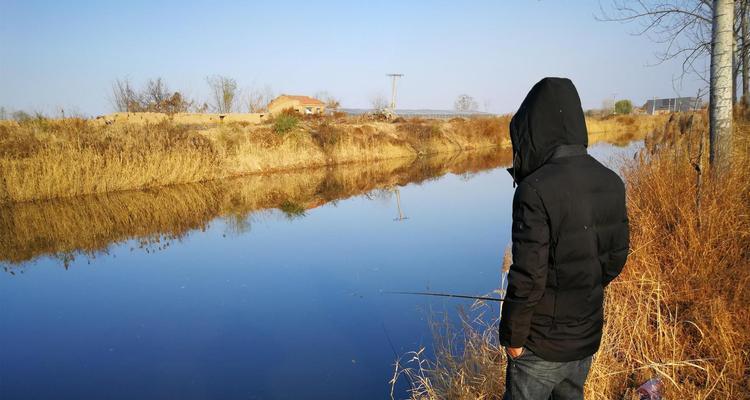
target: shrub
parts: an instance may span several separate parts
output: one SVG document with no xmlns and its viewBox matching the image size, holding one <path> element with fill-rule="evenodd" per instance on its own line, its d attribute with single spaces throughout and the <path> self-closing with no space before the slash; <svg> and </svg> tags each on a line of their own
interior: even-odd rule
<svg viewBox="0 0 750 400">
<path fill-rule="evenodd" d="M 279 134 L 283 134 L 289 132 L 293 130 L 298 126 L 299 120 L 297 116 L 288 113 L 284 113 L 275 118 L 273 122 L 273 129 L 275 133 Z"/>
<path fill-rule="evenodd" d="M 315 130 L 310 133 L 313 139 L 321 148 L 325 149 L 336 144 L 341 140 L 345 133 L 344 134 L 343 130 L 331 124 L 324 120 Z"/>
<path fill-rule="evenodd" d="M 441 130 L 436 124 L 420 119 L 415 118 L 399 124 L 398 129 L 401 132 L 408 134 L 410 138 L 420 140 L 426 140 L 436 138 L 441 136 Z"/>
<path fill-rule="evenodd" d="M 20 110 L 12 113 L 11 114 L 12 119 L 20 123 L 28 122 L 33 120 L 35 118 L 27 112 Z"/>
<path fill-rule="evenodd" d="M 615 112 L 618 114 L 630 114 L 632 111 L 632 102 L 629 100 L 620 100 L 615 103 Z"/>
</svg>

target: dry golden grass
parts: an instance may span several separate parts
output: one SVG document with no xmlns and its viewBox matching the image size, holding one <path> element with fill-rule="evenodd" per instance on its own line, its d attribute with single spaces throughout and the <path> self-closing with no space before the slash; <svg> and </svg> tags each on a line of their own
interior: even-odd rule
<svg viewBox="0 0 750 400">
<path fill-rule="evenodd" d="M 90 193 L 100 193 L 201 181 L 214 178 L 220 174 L 222 163 L 219 152 L 207 137 L 182 127 L 166 123 L 136 126 L 124 125 L 100 127 L 87 120 L 67 119 L 63 120 L 34 120 L 14 126 L 0 126 L 0 174 L 3 178 L 0 188 L 0 203 L 66 197 Z"/>
<path fill-rule="evenodd" d="M 392 159 L 369 163 L 348 164 L 335 167 L 316 168 L 267 174 L 257 174 L 239 178 L 172 186 L 141 191 L 131 191 L 31 202 L 0 204 L 0 263 L 8 264 L 8 271 L 13 272 L 17 266 L 42 256 L 56 257 L 66 263 L 78 254 L 84 254 L 90 257 L 106 252 L 110 245 L 132 239 L 147 251 L 158 250 L 181 238 L 191 231 L 206 228 L 215 218 L 226 218 L 236 230 L 247 229 L 251 214 L 265 210 L 278 209 L 293 217 L 328 202 L 435 178 L 450 172 L 458 174 L 470 173 L 507 164 L 511 160 L 510 152 L 491 148 L 472 152 L 444 153 L 428 157 Z"/>
<path fill-rule="evenodd" d="M 405 130 L 403 124 L 317 117 L 304 118 L 283 132 L 274 129 L 274 120 L 258 125 L 233 122 L 217 124 L 176 124 L 167 118 L 158 123 L 149 122 L 104 124 L 97 120 L 68 119 L 58 120 L 34 119 L 20 123 L 6 122 L 0 125 L 0 173 L 4 178 L 0 185 L 0 204 L 147 188 L 217 179 L 242 175 L 363 161 L 371 161 L 494 146 L 502 142 L 507 123 L 501 118 L 459 122 L 432 121 L 410 122 Z M 423 136 L 419 127 L 431 127 L 439 124 L 434 135 Z"/>
<path fill-rule="evenodd" d="M 259 124 L 236 122 L 177 124 L 170 118 L 141 118 L 108 124 L 95 120 L 71 119 L 54 120 L 38 118 L 19 123 L 4 121 L 0 125 L 0 204 L 149 188 L 246 175 L 353 162 L 366 162 L 403 157 L 413 158 L 421 155 L 509 145 L 508 124 L 511 116 L 444 120 L 400 119 L 389 122 L 357 117 L 300 117 L 297 122 L 279 130 L 274 118 Z M 624 122 L 617 119 L 589 122 L 593 130 L 592 142 L 600 140 L 623 140 L 643 136 L 658 119 L 647 117 L 632 118 L 626 130 L 619 127 Z"/>
<path fill-rule="evenodd" d="M 594 144 L 598 142 L 606 142 L 618 145 L 623 145 L 635 140 L 641 140 L 654 132 L 661 131 L 669 119 L 671 115 L 619 115 L 602 118 L 587 118 L 586 121 L 589 134 L 589 143 Z"/>
<path fill-rule="evenodd" d="M 636 159 L 626 162 L 623 167 L 631 225 L 631 253 L 623 274 L 607 289 L 605 304 L 606 322 L 601 350 L 597 353 L 586 387 L 586 399 L 635 399 L 634 389 L 649 378 L 659 377 L 666 383 L 666 398 L 689 399 L 748 399 L 750 395 L 750 203 L 750 124 L 741 121 L 736 128 L 734 165 L 731 171 L 719 177 L 704 171 L 698 193 L 696 170 L 701 139 L 706 140 L 705 122 L 699 115 L 692 126 L 688 117 L 674 118 L 660 131 L 648 138 L 647 147 Z M 411 354 L 411 362 L 397 367 L 396 376 L 405 375 L 412 385 L 412 397 L 416 399 L 500 399 L 503 391 L 505 357 L 497 343 L 497 316 L 483 314 L 488 309 L 477 303 L 457 333 L 445 322 L 436 324 L 435 354 L 429 356 L 420 351 Z M 700 164 L 707 170 L 707 144 Z"/>
</svg>

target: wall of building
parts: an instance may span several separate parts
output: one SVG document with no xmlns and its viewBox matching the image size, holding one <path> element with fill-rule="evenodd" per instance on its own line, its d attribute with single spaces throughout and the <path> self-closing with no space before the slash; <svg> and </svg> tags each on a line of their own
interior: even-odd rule
<svg viewBox="0 0 750 400">
<path fill-rule="evenodd" d="M 271 102 L 268 106 L 268 112 L 274 114 L 272 113 L 277 113 L 282 111 L 286 109 L 292 108 L 299 112 L 298 107 L 300 101 L 293 99 L 279 99 Z"/>
<path fill-rule="evenodd" d="M 268 112 L 272 114 L 277 113 L 290 108 L 300 113 L 305 114 L 307 106 L 312 108 L 311 113 L 323 113 L 325 110 L 325 106 L 321 104 L 317 105 L 309 105 L 301 104 L 300 100 L 292 98 L 277 98 L 271 102 L 268 106 Z"/>
</svg>

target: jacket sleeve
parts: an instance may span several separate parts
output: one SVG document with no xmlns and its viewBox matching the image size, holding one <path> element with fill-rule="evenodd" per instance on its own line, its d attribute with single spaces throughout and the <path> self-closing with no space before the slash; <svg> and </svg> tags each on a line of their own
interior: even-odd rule
<svg viewBox="0 0 750 400">
<path fill-rule="evenodd" d="M 621 209 L 618 212 L 621 221 L 613 232 L 613 236 L 612 241 L 613 245 L 608 257 L 602 265 L 602 285 L 605 287 L 620 274 L 626 262 L 629 251 L 629 222 L 627 214 L 627 210 L 624 199 L 624 187 L 622 196 L 623 200 Z"/>
<path fill-rule="evenodd" d="M 514 195 L 513 204 L 512 249 L 513 260 L 508 277 L 508 285 L 499 328 L 500 343 L 504 346 L 513 347 L 521 347 L 525 345 L 529 333 L 530 323 L 534 308 L 544 294 L 547 276 L 550 232 L 547 213 L 537 191 L 528 184 L 522 182 L 518 187 Z"/>
</svg>

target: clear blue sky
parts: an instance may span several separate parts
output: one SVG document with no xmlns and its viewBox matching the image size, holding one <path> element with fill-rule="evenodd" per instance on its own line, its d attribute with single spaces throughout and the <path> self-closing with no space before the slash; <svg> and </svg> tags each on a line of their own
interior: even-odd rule
<svg viewBox="0 0 750 400">
<path fill-rule="evenodd" d="M 606 97 L 630 98 L 638 105 L 650 97 L 676 96 L 672 79 L 680 70 L 677 62 L 652 67 L 660 45 L 630 34 L 636 27 L 595 21 L 598 1 L 386 1 L 376 2 L 332 1 L 197 2 L 99 1 L 0 1 L 0 6 L 0 105 L 8 109 L 40 110 L 51 114 L 60 108 L 90 115 L 111 112 L 110 89 L 113 79 L 129 76 L 137 85 L 151 77 L 164 77 L 170 87 L 202 102 L 208 98 L 206 75 L 221 74 L 235 78 L 242 87 L 270 85 L 276 93 L 311 94 L 324 89 L 340 99 L 344 107 L 367 107 L 373 94 L 390 94 L 390 82 L 383 74 L 398 71 L 406 75 L 399 83 L 398 107 L 450 109 L 457 95 L 467 93 L 494 112 L 513 112 L 533 83 L 545 76 L 567 76 L 577 85 L 585 108 L 598 107 Z M 694 95 L 701 82 L 687 79 L 678 94 Z"/>
</svg>

